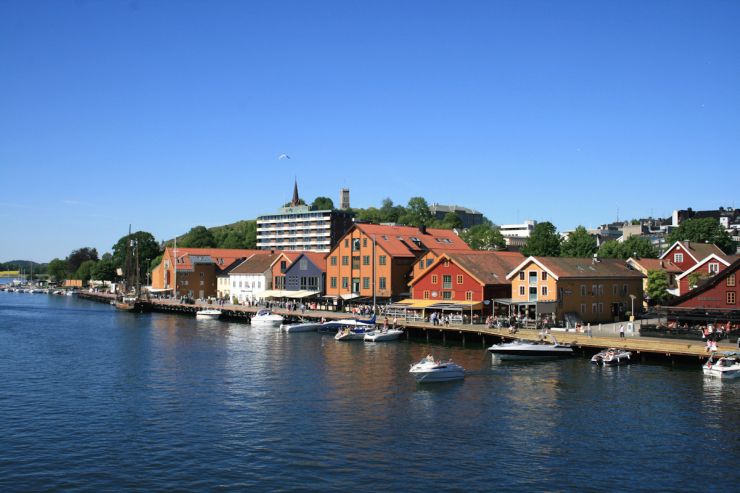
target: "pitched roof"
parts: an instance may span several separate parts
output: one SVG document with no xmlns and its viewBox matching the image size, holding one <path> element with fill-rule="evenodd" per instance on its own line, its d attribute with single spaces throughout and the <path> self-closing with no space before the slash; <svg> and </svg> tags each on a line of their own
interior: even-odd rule
<svg viewBox="0 0 740 493">
<path fill-rule="evenodd" d="M 512 284 L 506 278 L 507 274 L 524 260 L 525 257 L 519 252 L 509 252 L 480 251 L 476 252 L 452 252 L 444 254 L 454 262 L 484 284 L 488 285 L 493 284 Z"/>
<path fill-rule="evenodd" d="M 189 271 L 193 269 L 194 264 L 201 263 L 213 263 L 219 268 L 223 268 L 238 259 L 248 257 L 256 253 L 263 252 L 262 250 L 248 249 L 229 249 L 207 248 L 181 248 L 177 247 L 177 260 L 176 265 L 178 271 Z M 163 258 L 174 259 L 175 249 L 171 247 L 167 247 Z"/>
<path fill-rule="evenodd" d="M 423 233 L 419 228 L 404 226 L 395 226 L 359 223 L 354 226 L 368 236 L 375 237 L 376 245 L 384 250 L 392 256 L 399 257 L 415 257 L 426 250 L 449 251 L 471 251 L 468 245 L 451 230 L 431 228 L 427 228 Z"/>
<path fill-rule="evenodd" d="M 631 258 L 629 259 L 646 270 L 658 270 L 677 274 L 682 272 L 681 268 L 676 265 L 672 262 L 668 260 L 648 258 Z"/>
<path fill-rule="evenodd" d="M 566 278 L 643 278 L 645 277 L 641 272 L 630 269 L 624 261 L 620 259 L 600 259 L 596 261 L 590 258 L 552 257 L 529 257 L 506 276 L 510 278 L 517 272 L 523 268 L 530 262 L 534 262 L 546 270 L 557 279 Z"/>
<path fill-rule="evenodd" d="M 699 262 L 708 256 L 714 254 L 726 259 L 727 259 L 727 255 L 718 247 L 714 244 L 706 243 L 702 243 L 691 241 L 677 241 L 659 257 L 664 258 L 674 247 L 677 244 L 681 245 L 681 248 L 692 256 L 695 261 Z"/>
<path fill-rule="evenodd" d="M 328 256 L 328 252 L 317 252 L 307 251 L 305 252 L 301 252 L 291 265 L 286 271 L 292 269 L 295 264 L 300 257 L 305 257 L 312 263 L 322 272 L 326 273 L 326 257 Z"/>
<path fill-rule="evenodd" d="M 740 268 L 740 259 L 736 259 L 734 262 L 721 272 L 713 276 L 703 283 L 683 295 L 676 298 L 667 303 L 670 306 L 677 306 L 713 288 L 724 281 L 732 274 L 737 272 Z"/>
<path fill-rule="evenodd" d="M 261 274 L 267 271 L 279 254 L 266 251 L 260 251 L 260 253 L 253 255 L 245 260 L 235 268 L 232 270 L 230 274 Z"/>
</svg>

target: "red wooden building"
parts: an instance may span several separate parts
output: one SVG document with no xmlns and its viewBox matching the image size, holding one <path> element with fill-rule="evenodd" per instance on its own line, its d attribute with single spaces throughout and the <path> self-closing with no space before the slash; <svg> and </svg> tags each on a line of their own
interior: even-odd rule
<svg viewBox="0 0 740 493">
<path fill-rule="evenodd" d="M 724 258 L 726 256 L 720 248 L 713 244 L 700 243 L 688 241 L 677 241 L 658 258 L 671 261 L 684 272 L 690 269 L 707 257 L 713 254 Z"/>
<path fill-rule="evenodd" d="M 676 278 L 679 296 L 687 293 L 694 288 L 704 280 L 721 272 L 731 265 L 731 261 L 728 257 L 711 254 L 698 262 L 694 266 L 675 277 Z"/>
<path fill-rule="evenodd" d="M 735 261 L 721 272 L 687 293 L 675 299 L 671 304 L 672 307 L 693 308 L 712 308 L 738 311 L 738 271 L 740 268 L 740 259 Z"/>
</svg>

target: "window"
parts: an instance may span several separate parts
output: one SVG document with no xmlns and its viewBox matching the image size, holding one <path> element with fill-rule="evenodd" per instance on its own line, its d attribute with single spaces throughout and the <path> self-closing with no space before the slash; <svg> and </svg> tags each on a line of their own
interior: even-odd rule
<svg viewBox="0 0 740 493">
<path fill-rule="evenodd" d="M 369 255 L 365 255 L 364 257 L 363 255 L 363 265 L 370 265 L 370 257 Z"/>
<path fill-rule="evenodd" d="M 622 296 L 626 296 L 628 292 L 628 286 L 627 284 L 623 284 L 622 289 Z"/>
<path fill-rule="evenodd" d="M 547 296 L 548 294 L 548 287 L 546 286 L 542 286 L 541 288 L 541 292 L 542 296 Z"/>
<path fill-rule="evenodd" d="M 599 302 L 601 303 L 598 303 L 598 312 L 599 314 L 603 313 L 603 303 Z"/>
<path fill-rule="evenodd" d="M 729 274 L 726 280 L 726 285 L 732 287 L 734 287 L 736 284 L 735 277 L 735 273 Z"/>
<path fill-rule="evenodd" d="M 360 267 L 360 256 L 353 256 L 352 259 L 352 269 L 359 269 Z"/>
<path fill-rule="evenodd" d="M 596 296 L 597 294 L 597 289 L 598 289 L 596 284 L 595 284 L 591 286 L 591 296 Z"/>
<path fill-rule="evenodd" d="M 599 284 L 598 287 L 598 294 L 599 296 L 603 296 L 604 294 L 604 286 L 603 284 Z"/>
<path fill-rule="evenodd" d="M 438 282 L 438 276 L 436 275 L 432 275 L 431 278 L 431 283 L 433 284 L 437 284 Z"/>
<path fill-rule="evenodd" d="M 380 277 L 379 280 L 379 289 L 384 290 L 386 289 L 386 278 L 384 277 Z"/>
<path fill-rule="evenodd" d="M 303 258 L 302 258 L 299 263 L 299 270 L 305 271 L 306 270 L 307 270 L 308 263 L 307 259 Z"/>
<path fill-rule="evenodd" d="M 522 271 L 520 271 L 519 274 L 519 280 L 522 280 L 522 282 L 525 278 L 525 273 Z"/>
<path fill-rule="evenodd" d="M 546 281 L 548 275 L 546 271 L 542 271 L 541 273 L 541 277 L 542 281 Z"/>
<path fill-rule="evenodd" d="M 337 277 L 331 277 L 330 280 L 330 287 L 335 289 L 337 286 Z"/>
<path fill-rule="evenodd" d="M 424 290 L 423 293 L 423 299 L 429 299 L 430 297 L 430 291 L 428 290 Z"/>
<path fill-rule="evenodd" d="M 362 244 L 363 248 L 366 247 L 367 247 L 367 238 L 363 238 L 362 240 Z"/>
<path fill-rule="evenodd" d="M 453 297 L 453 292 L 449 291 L 443 291 L 443 295 L 442 298 L 445 299 L 452 299 Z"/>
<path fill-rule="evenodd" d="M 345 239 L 344 242 L 344 247 L 347 248 L 349 247 L 349 239 Z"/>
<path fill-rule="evenodd" d="M 423 270 L 424 268 L 424 261 L 422 260 L 420 260 L 418 266 L 420 270 Z"/>
<path fill-rule="evenodd" d="M 378 261 L 379 259 L 379 265 L 386 265 L 386 263 L 387 257 L 384 255 L 380 255 Z"/>
<path fill-rule="evenodd" d="M 726 294 L 726 304 L 731 305 L 735 305 L 736 303 L 736 292 L 734 291 L 728 291 Z"/>
<path fill-rule="evenodd" d="M 619 285 L 616 284 L 612 285 L 612 292 L 613 296 L 617 296 L 618 294 L 618 286 Z"/>
<path fill-rule="evenodd" d="M 452 287 L 452 276 L 450 275 L 443 275 L 443 286 L 441 286 L 445 289 L 451 289 Z"/>
<path fill-rule="evenodd" d="M 199 274 L 200 279 L 203 280 L 204 278 L 204 274 L 205 273 L 201 272 Z"/>
<path fill-rule="evenodd" d="M 449 259 L 445 259 L 443 262 L 444 267 L 449 267 L 450 264 Z"/>
<path fill-rule="evenodd" d="M 586 285 L 582 285 L 580 286 L 581 296 L 586 296 L 587 294 L 587 287 Z"/>
<path fill-rule="evenodd" d="M 683 261 L 683 254 L 681 253 L 675 253 L 674 256 L 674 263 L 682 263 Z"/>
<path fill-rule="evenodd" d="M 330 259 L 330 265 L 332 266 L 336 266 L 337 264 L 337 257 L 335 256 L 331 256 Z"/>
<path fill-rule="evenodd" d="M 457 275 L 456 280 L 457 284 L 463 284 L 463 275 Z"/>
<path fill-rule="evenodd" d="M 370 282 L 369 277 L 363 277 L 363 289 L 367 289 L 366 290 L 370 288 Z"/>
<path fill-rule="evenodd" d="M 580 304 L 580 313 L 586 314 L 586 304 Z"/>
<path fill-rule="evenodd" d="M 719 272 L 719 263 L 709 263 L 708 268 L 709 266 L 709 273 L 711 273 L 715 274 Z"/>
<path fill-rule="evenodd" d="M 519 289 L 519 294 L 520 296 L 524 296 L 525 294 L 525 288 L 524 286 L 520 286 Z"/>
<path fill-rule="evenodd" d="M 353 238 L 352 247 L 353 251 L 359 251 L 360 249 L 360 239 L 358 238 L 354 239 Z"/>
<path fill-rule="evenodd" d="M 426 260 L 426 267 L 428 267 L 433 263 L 433 259 L 430 258 Z"/>
<path fill-rule="evenodd" d="M 349 257 L 347 256 L 342 256 L 342 265 L 345 266 L 349 265 Z"/>
<path fill-rule="evenodd" d="M 342 277 L 342 289 L 348 289 L 349 287 L 349 281 L 348 277 Z"/>
<path fill-rule="evenodd" d="M 465 295 L 465 299 L 468 301 L 472 301 L 473 299 L 473 291 L 467 291 Z"/>
<path fill-rule="evenodd" d="M 287 266 L 287 261 L 281 261 L 280 264 L 280 270 L 283 274 L 286 270 Z"/>
<path fill-rule="evenodd" d="M 591 312 L 592 314 L 596 314 L 598 309 L 598 304 L 596 303 L 592 303 Z"/>
</svg>

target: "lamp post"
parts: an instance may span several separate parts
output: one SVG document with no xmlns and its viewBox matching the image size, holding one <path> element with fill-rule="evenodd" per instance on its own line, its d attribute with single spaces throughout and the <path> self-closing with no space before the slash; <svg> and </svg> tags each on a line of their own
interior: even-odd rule
<svg viewBox="0 0 740 493">
<path fill-rule="evenodd" d="M 635 311 L 634 313 L 634 301 L 636 298 L 637 297 L 633 294 L 628 295 L 631 299 L 631 316 L 634 320 Z"/>
</svg>

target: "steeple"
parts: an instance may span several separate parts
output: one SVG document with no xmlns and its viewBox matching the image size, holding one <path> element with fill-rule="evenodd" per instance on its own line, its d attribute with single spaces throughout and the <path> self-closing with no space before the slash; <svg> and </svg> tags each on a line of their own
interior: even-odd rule
<svg viewBox="0 0 740 493">
<path fill-rule="evenodd" d="M 299 199 L 297 182 L 297 178 L 296 177 L 294 184 L 294 189 L 291 204 L 292 207 L 299 205 Z"/>
</svg>

